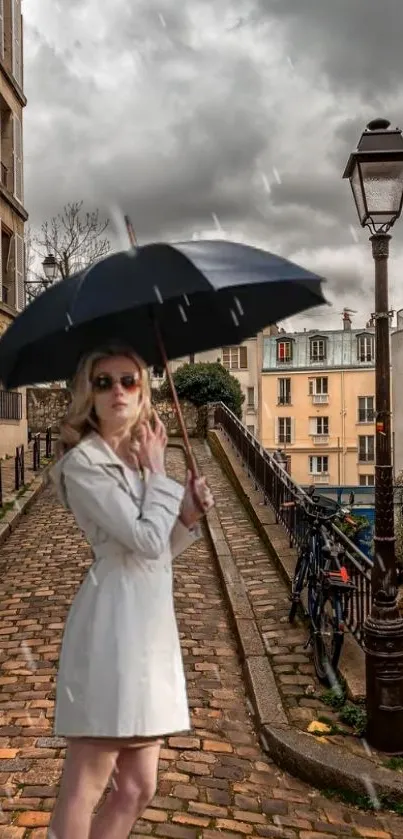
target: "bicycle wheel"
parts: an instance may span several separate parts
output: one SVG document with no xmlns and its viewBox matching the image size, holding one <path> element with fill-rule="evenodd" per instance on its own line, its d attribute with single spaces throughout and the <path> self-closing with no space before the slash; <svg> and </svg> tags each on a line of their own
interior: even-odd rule
<svg viewBox="0 0 403 839">
<path fill-rule="evenodd" d="M 301 551 L 298 558 L 293 580 L 292 585 L 292 591 L 291 596 L 292 600 L 289 615 L 289 623 L 293 622 L 299 605 L 304 584 L 307 573 L 309 562 L 309 556 L 306 551 Z"/>
<path fill-rule="evenodd" d="M 325 592 L 321 591 L 318 596 L 315 611 L 314 619 L 315 631 L 313 641 L 313 654 L 315 670 L 320 681 L 332 686 L 336 679 L 336 673 L 344 640 L 343 623 L 344 619 L 342 597 L 339 591 Z"/>
</svg>

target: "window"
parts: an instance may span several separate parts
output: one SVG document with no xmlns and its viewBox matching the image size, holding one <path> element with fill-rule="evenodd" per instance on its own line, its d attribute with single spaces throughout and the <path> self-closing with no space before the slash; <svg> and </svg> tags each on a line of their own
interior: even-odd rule
<svg viewBox="0 0 403 839">
<path fill-rule="evenodd" d="M 284 363 L 292 361 L 292 344 L 291 340 L 281 340 L 277 342 L 277 361 Z"/>
<path fill-rule="evenodd" d="M 279 417 L 278 420 L 277 443 L 286 444 L 291 444 L 292 440 L 292 417 Z"/>
<path fill-rule="evenodd" d="M 309 395 L 328 395 L 328 377 L 317 377 L 309 379 Z"/>
<path fill-rule="evenodd" d="M 14 165 L 14 196 L 21 204 L 23 200 L 23 174 L 22 151 L 22 124 L 20 119 L 14 114 L 13 119 L 13 143 Z"/>
<path fill-rule="evenodd" d="M 233 347 L 227 347 L 223 349 L 223 366 L 229 369 L 247 369 L 247 347 L 243 346 L 237 346 Z"/>
<path fill-rule="evenodd" d="M 291 404 L 291 378 L 278 378 L 278 405 L 287 405 Z"/>
<path fill-rule="evenodd" d="M 375 418 L 374 401 L 374 396 L 365 396 L 363 397 L 358 397 L 358 422 L 361 423 L 374 422 Z"/>
<path fill-rule="evenodd" d="M 164 368 L 161 366 L 156 366 L 155 364 L 152 368 L 152 377 L 154 378 L 158 378 L 162 379 L 164 376 Z"/>
<path fill-rule="evenodd" d="M 318 362 L 326 360 L 326 354 L 327 346 L 326 348 L 327 340 L 324 338 L 315 338 L 310 340 L 310 362 Z"/>
<path fill-rule="evenodd" d="M 22 394 L 18 392 L 0 390 L 0 419 L 7 420 L 16 420 L 18 421 L 22 419 Z"/>
<path fill-rule="evenodd" d="M 253 425 L 247 425 L 247 431 L 253 435 L 254 437 L 255 433 L 255 426 Z"/>
<path fill-rule="evenodd" d="M 316 435 L 327 436 L 329 433 L 329 417 L 315 417 L 310 419 L 310 434 Z"/>
<path fill-rule="evenodd" d="M 254 409 L 255 407 L 255 388 L 253 387 L 248 387 L 247 390 L 247 408 L 251 408 Z"/>
<path fill-rule="evenodd" d="M 358 438 L 358 456 L 359 462 L 374 462 L 374 457 L 375 447 L 374 443 L 375 439 L 373 435 L 360 435 Z"/>
<path fill-rule="evenodd" d="M 328 456 L 309 456 L 309 471 L 311 475 L 328 474 L 328 460 L 329 460 Z"/>
<path fill-rule="evenodd" d="M 24 264 L 24 259 L 25 255 L 24 250 L 24 242 L 23 237 L 16 233 L 14 237 L 15 245 L 15 284 L 16 308 L 19 312 L 24 308 L 25 302 Z"/>
<path fill-rule="evenodd" d="M 374 486 L 375 484 L 375 476 L 372 474 L 363 474 L 359 475 L 359 485 L 362 486 Z"/>
<path fill-rule="evenodd" d="M 360 335 L 357 339 L 357 353 L 358 361 L 363 362 L 372 362 L 374 359 L 374 335 Z"/>
</svg>

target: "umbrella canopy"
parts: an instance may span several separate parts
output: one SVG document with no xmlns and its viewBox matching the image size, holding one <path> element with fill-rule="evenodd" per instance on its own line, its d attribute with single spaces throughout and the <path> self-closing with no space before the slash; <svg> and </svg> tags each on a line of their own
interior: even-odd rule
<svg viewBox="0 0 403 839">
<path fill-rule="evenodd" d="M 83 354 L 113 339 L 132 346 L 148 365 L 161 364 L 161 353 L 153 327 L 157 321 L 168 359 L 178 358 L 194 353 L 241 342 L 272 323 L 325 302 L 321 289 L 321 278 L 278 256 L 243 244 L 216 240 L 186 242 L 173 245 L 156 243 L 112 254 L 84 271 L 59 282 L 35 299 L 18 317 L 0 340 L 0 378 L 7 388 L 71 378 Z"/>
</svg>

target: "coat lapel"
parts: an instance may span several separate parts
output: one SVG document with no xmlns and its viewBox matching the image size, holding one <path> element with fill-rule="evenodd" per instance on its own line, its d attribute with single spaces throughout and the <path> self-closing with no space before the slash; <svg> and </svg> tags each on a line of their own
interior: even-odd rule
<svg viewBox="0 0 403 839">
<path fill-rule="evenodd" d="M 144 493 L 144 485 L 146 481 L 146 474 L 143 481 L 138 472 L 129 469 L 99 434 L 93 432 L 81 441 L 79 445 L 81 449 L 87 456 L 92 464 L 99 466 L 107 472 L 118 484 L 120 488 L 128 493 L 137 504 L 141 500 Z"/>
</svg>

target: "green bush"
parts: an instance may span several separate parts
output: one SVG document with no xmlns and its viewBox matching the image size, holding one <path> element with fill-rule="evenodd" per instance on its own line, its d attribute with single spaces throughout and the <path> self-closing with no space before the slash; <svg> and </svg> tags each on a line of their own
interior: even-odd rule
<svg viewBox="0 0 403 839">
<path fill-rule="evenodd" d="M 245 398 L 243 394 L 238 380 L 224 367 L 219 362 L 209 363 L 204 361 L 192 364 L 186 364 L 177 369 L 173 375 L 173 378 L 179 399 L 186 400 L 197 406 L 201 406 L 211 402 L 222 401 L 237 417 L 242 418 L 242 404 Z M 171 393 L 168 381 L 164 381 L 158 392 L 158 396 L 170 399 Z"/>
</svg>

